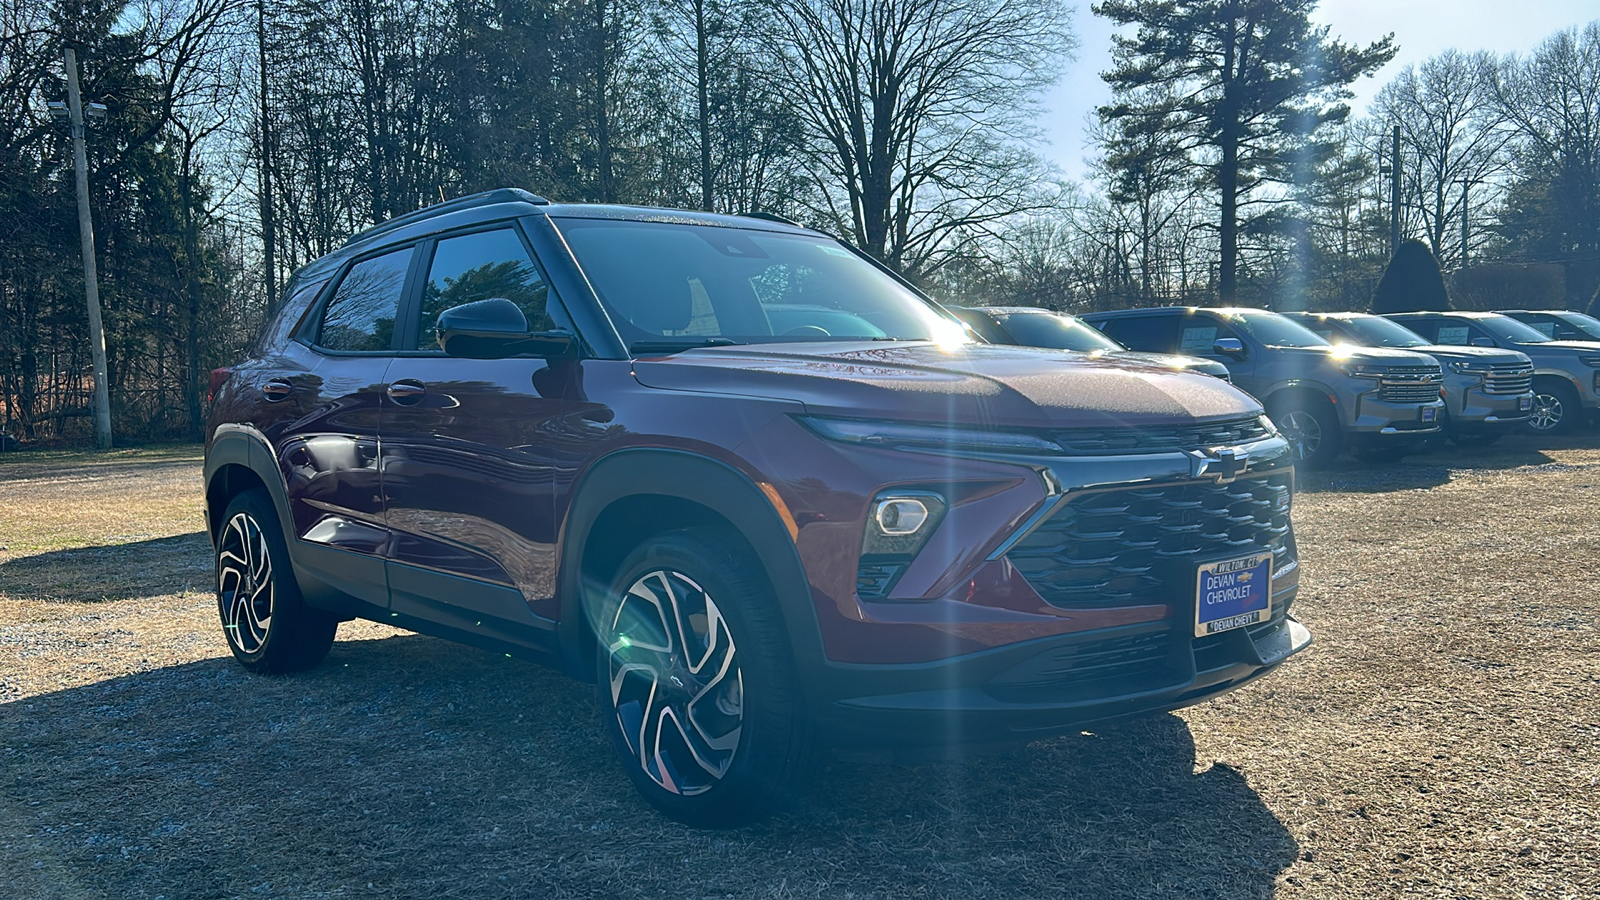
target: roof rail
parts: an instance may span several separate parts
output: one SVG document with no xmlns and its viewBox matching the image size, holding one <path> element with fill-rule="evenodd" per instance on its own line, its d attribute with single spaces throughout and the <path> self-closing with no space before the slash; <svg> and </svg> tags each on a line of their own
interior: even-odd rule
<svg viewBox="0 0 1600 900">
<path fill-rule="evenodd" d="M 747 212 L 740 215 L 743 217 L 779 223 L 795 227 L 804 227 L 799 222 L 768 212 Z"/>
<path fill-rule="evenodd" d="M 520 188 L 500 188 L 462 196 L 442 203 L 432 205 L 395 217 L 356 234 L 347 239 L 343 246 L 348 246 L 442 214 L 501 203 L 520 202 L 538 205 L 548 205 L 550 201 Z"/>
</svg>

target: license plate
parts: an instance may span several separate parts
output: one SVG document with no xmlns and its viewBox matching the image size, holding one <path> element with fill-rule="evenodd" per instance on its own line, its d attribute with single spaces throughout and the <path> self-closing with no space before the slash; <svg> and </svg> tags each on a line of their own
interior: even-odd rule
<svg viewBox="0 0 1600 900">
<path fill-rule="evenodd" d="M 1519 398 L 1519 411 L 1530 411 L 1532 404 L 1532 396 L 1524 396 Z"/>
<path fill-rule="evenodd" d="M 1437 421 L 1438 408 L 1434 407 L 1423 407 L 1421 410 L 1421 421 L 1424 423 L 1432 423 Z"/>
<path fill-rule="evenodd" d="M 1201 565 L 1197 575 L 1195 637 L 1213 634 L 1266 621 L 1270 614 L 1272 554 L 1264 553 Z"/>
</svg>

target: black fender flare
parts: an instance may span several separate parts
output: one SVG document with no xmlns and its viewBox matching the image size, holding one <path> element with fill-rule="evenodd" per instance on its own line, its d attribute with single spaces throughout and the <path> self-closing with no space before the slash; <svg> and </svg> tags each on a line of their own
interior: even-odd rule
<svg viewBox="0 0 1600 900">
<path fill-rule="evenodd" d="M 616 502 L 640 495 L 664 496 L 700 505 L 726 520 L 747 539 L 769 577 L 799 666 L 806 659 L 823 659 L 823 646 L 809 582 L 790 531 L 768 494 L 752 478 L 728 464 L 697 453 L 665 448 L 628 448 L 611 453 L 592 464 L 574 486 L 570 505 L 561 527 L 558 550 L 558 595 L 561 599 L 559 630 L 564 666 L 574 677 L 591 680 L 589 642 L 594 639 L 585 625 L 586 586 L 581 572 L 593 524 Z"/>
<path fill-rule="evenodd" d="M 252 472 L 265 486 L 278 515 L 281 532 L 292 546 L 295 535 L 285 482 L 270 442 L 258 429 L 243 425 L 223 425 L 218 427 L 206 452 L 203 473 L 203 480 L 207 533 L 214 543 L 216 535 L 214 517 L 222 511 L 210 509 L 211 490 L 215 479 L 228 466 L 240 466 Z"/>
</svg>

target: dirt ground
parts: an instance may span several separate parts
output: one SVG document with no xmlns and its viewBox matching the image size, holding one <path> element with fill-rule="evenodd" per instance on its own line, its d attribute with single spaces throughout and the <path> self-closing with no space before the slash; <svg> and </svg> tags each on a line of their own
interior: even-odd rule
<svg viewBox="0 0 1600 900">
<path fill-rule="evenodd" d="M 228 658 L 209 593 L 208 546 L 201 532 L 198 449 L 0 455 L 0 898 L 423 897 L 857 898 L 1254 897 L 1600 897 L 1600 632 L 1600 590 L 1600 438 L 1591 433 L 1552 450 L 1524 439 L 1307 477 L 1294 512 L 1306 574 L 1296 610 L 1318 643 L 1262 683 L 1183 713 L 1035 744 L 1018 755 L 927 765 L 831 764 L 799 809 L 744 830 L 705 833 L 664 821 L 634 797 L 600 737 L 589 689 L 535 665 L 376 625 L 351 623 L 321 668 L 289 679 L 248 676 Z"/>
</svg>

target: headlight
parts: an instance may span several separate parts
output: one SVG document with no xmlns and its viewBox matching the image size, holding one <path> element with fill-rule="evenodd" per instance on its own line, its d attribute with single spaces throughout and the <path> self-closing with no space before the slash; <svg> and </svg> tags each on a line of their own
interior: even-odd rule
<svg viewBox="0 0 1600 900">
<path fill-rule="evenodd" d="M 1349 361 L 1339 363 L 1340 370 L 1347 376 L 1363 378 L 1380 379 L 1386 375 L 1388 370 L 1386 366 L 1376 365 L 1370 363 Z"/>
<path fill-rule="evenodd" d="M 936 450 L 998 453 L 1059 454 L 1063 452 L 1060 445 L 1038 436 L 1016 431 L 985 431 L 930 424 L 827 418 L 804 416 L 797 419 L 820 435 L 831 440 L 862 445 Z"/>
<path fill-rule="evenodd" d="M 1472 374 L 1482 376 L 1486 374 L 1490 368 L 1488 365 L 1467 361 L 1450 361 L 1448 365 L 1451 371 L 1462 374 Z"/>
</svg>

